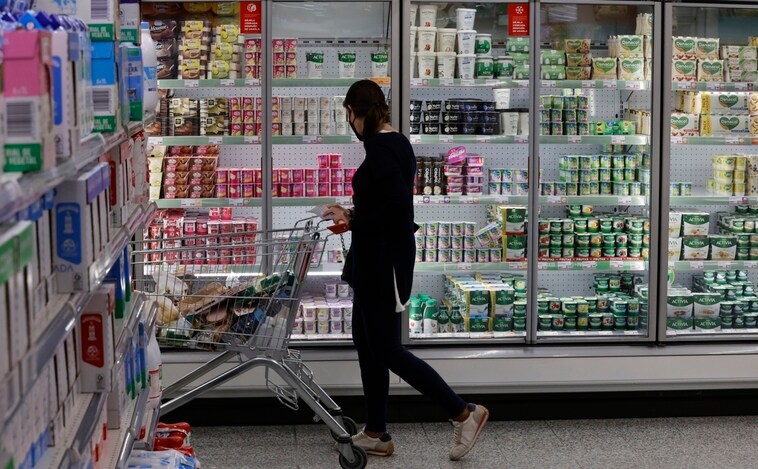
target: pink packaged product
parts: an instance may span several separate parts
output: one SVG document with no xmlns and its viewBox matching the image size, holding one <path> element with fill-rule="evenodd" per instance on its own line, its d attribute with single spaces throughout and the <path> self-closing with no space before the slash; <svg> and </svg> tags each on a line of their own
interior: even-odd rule
<svg viewBox="0 0 758 469">
<path fill-rule="evenodd" d="M 323 169 L 330 168 L 330 155 L 328 154 L 318 154 L 317 156 L 316 154 L 317 161 L 317 165 L 318 169 Z"/>
<path fill-rule="evenodd" d="M 279 187 L 279 197 L 287 198 L 292 197 L 291 193 L 290 192 L 290 184 L 281 184 L 280 182 Z"/>
<path fill-rule="evenodd" d="M 240 169 L 241 177 L 241 183 L 246 184 L 250 184 L 254 183 L 254 173 L 253 169 L 242 169 L 241 171 Z"/>
<path fill-rule="evenodd" d="M 317 197 L 317 185 L 316 183 L 312 183 L 306 182 L 304 185 L 304 191 L 305 197 Z"/>
<path fill-rule="evenodd" d="M 466 162 L 467 166 L 472 167 L 483 167 L 484 165 L 484 157 L 475 155 L 471 155 L 466 157 Z"/>
<path fill-rule="evenodd" d="M 291 169 L 291 179 L 293 183 L 301 183 L 305 182 L 304 174 L 305 170 L 301 168 Z"/>
<path fill-rule="evenodd" d="M 241 194 L 240 185 L 238 184 L 230 184 L 228 188 L 228 198 L 241 198 Z"/>
<path fill-rule="evenodd" d="M 331 169 L 330 172 L 330 181 L 333 183 L 343 183 L 344 181 L 344 170 L 340 169 Z"/>
<path fill-rule="evenodd" d="M 483 186 L 479 185 L 466 185 L 466 193 L 469 195 L 481 195 L 483 192 Z"/>
<path fill-rule="evenodd" d="M 245 198 L 253 198 L 254 196 L 254 184 L 251 183 L 247 184 L 243 183 L 242 186 L 242 197 Z"/>
<path fill-rule="evenodd" d="M 317 178 L 317 169 L 306 168 L 305 170 L 304 168 L 304 179 L 305 183 L 309 183 L 313 184 L 317 183 L 318 179 Z"/>
<path fill-rule="evenodd" d="M 344 195 L 344 184 L 340 183 L 332 183 L 331 186 L 331 196 L 340 197 Z"/>
<path fill-rule="evenodd" d="M 327 182 L 325 183 L 331 182 L 331 173 L 330 169 L 319 169 L 317 172 L 317 182 Z M 333 181 L 336 182 L 338 181 Z"/>
<path fill-rule="evenodd" d="M 216 178 L 217 184 L 227 184 L 228 182 L 228 170 L 226 169 L 217 169 L 216 172 Z"/>
<path fill-rule="evenodd" d="M 289 184 L 292 182 L 291 179 L 291 170 L 289 169 L 280 169 L 278 170 L 279 178 L 279 183 L 282 184 Z"/>
<path fill-rule="evenodd" d="M 353 190 L 352 183 L 347 183 L 347 181 L 344 185 L 344 196 L 353 196 Z"/>
<path fill-rule="evenodd" d="M 357 169 L 358 168 L 346 168 L 345 167 L 344 172 L 345 181 L 348 182 L 352 181 L 352 180 Z"/>
<path fill-rule="evenodd" d="M 298 39 L 296 38 L 287 38 L 283 41 L 285 41 L 285 51 L 288 53 L 296 53 L 297 51 L 297 47 Z"/>
<path fill-rule="evenodd" d="M 452 185 L 448 184 L 447 189 L 447 194 L 450 195 L 463 195 L 463 185 Z"/>
<path fill-rule="evenodd" d="M 229 197 L 228 190 L 228 185 L 226 184 L 217 184 L 216 189 L 216 197 L 219 198 L 227 198 Z"/>
<path fill-rule="evenodd" d="M 479 166 L 469 166 L 466 171 L 466 174 L 469 176 L 484 177 L 484 168 Z"/>
<path fill-rule="evenodd" d="M 240 175 L 241 170 L 236 168 L 228 168 L 227 171 L 228 178 L 227 179 L 229 184 L 239 184 L 241 181 L 241 173 Z"/>
<path fill-rule="evenodd" d="M 465 146 L 459 146 L 453 148 L 448 151 L 447 158 L 447 163 L 453 165 L 460 164 L 466 161 L 467 155 Z"/>
<path fill-rule="evenodd" d="M 342 154 L 330 154 L 329 157 L 329 167 L 334 168 L 342 168 Z"/>
<path fill-rule="evenodd" d="M 452 176 L 459 176 L 463 175 L 463 166 L 457 165 L 444 165 L 444 175 L 449 177 Z"/>
<path fill-rule="evenodd" d="M 326 197 L 330 196 L 330 185 L 328 182 L 322 183 L 324 182 L 321 182 L 317 184 L 317 196 L 320 197 Z"/>
<path fill-rule="evenodd" d="M 272 42 L 273 48 L 273 52 L 276 53 L 284 53 L 286 50 L 285 39 L 281 38 L 275 38 Z"/>
<path fill-rule="evenodd" d="M 463 176 L 449 176 L 448 175 L 447 180 L 448 187 L 452 185 L 455 186 L 463 185 L 467 177 Z"/>
<path fill-rule="evenodd" d="M 302 183 L 293 183 L 291 186 L 291 191 L 292 197 L 297 197 L 297 198 L 305 196 L 304 195 L 304 184 Z"/>
<path fill-rule="evenodd" d="M 484 179 L 483 177 L 473 176 L 467 176 L 465 179 L 465 183 L 468 185 L 478 185 L 480 186 L 484 184 Z"/>
</svg>

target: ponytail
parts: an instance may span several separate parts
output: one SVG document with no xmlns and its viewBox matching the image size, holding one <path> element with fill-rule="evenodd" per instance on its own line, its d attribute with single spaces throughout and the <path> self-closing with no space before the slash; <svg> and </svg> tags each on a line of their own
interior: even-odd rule
<svg viewBox="0 0 758 469">
<path fill-rule="evenodd" d="M 347 92 L 343 105 L 346 109 L 349 105 L 356 117 L 364 117 L 364 122 L 363 137 L 367 140 L 379 133 L 384 125 L 390 122 L 390 111 L 381 87 L 371 80 L 362 80 L 353 84 Z"/>
</svg>

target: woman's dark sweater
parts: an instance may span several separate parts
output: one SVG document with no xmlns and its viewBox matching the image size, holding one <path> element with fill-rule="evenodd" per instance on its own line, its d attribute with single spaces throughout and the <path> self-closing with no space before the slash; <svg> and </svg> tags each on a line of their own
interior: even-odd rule
<svg viewBox="0 0 758 469">
<path fill-rule="evenodd" d="M 354 291 L 356 301 L 363 306 L 378 306 L 390 313 L 394 312 L 395 300 L 393 269 L 395 273 L 400 301 L 406 304 L 411 294 L 416 251 L 414 234 L 418 227 L 414 222 L 413 191 L 416 161 L 412 146 L 405 136 L 397 132 L 385 132 L 376 135 L 365 142 L 366 158 L 356 171 L 353 180 L 353 191 L 354 213 L 350 223 L 352 242 L 341 277 L 350 284 Z"/>
</svg>

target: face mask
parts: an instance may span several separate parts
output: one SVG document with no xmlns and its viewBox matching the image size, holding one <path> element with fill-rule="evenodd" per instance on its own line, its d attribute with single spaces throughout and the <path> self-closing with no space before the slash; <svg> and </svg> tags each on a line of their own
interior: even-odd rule
<svg viewBox="0 0 758 469">
<path fill-rule="evenodd" d="M 362 134 L 358 133 L 355 126 L 354 125 L 354 120 L 356 119 L 353 119 L 353 121 L 349 121 L 349 124 L 357 139 L 362 142 L 364 141 L 364 138 Z"/>
</svg>

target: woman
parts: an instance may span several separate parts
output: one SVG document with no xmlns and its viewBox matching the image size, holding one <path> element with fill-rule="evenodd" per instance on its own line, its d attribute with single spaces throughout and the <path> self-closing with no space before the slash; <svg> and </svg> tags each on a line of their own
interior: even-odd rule
<svg viewBox="0 0 758 469">
<path fill-rule="evenodd" d="M 457 460 L 466 455 L 474 445 L 490 414 L 485 407 L 464 402 L 428 364 L 413 355 L 401 345 L 401 314 L 411 295 L 415 258 L 414 232 L 419 228 L 414 222 L 412 192 L 416 167 L 414 150 L 407 138 L 390 126 L 388 106 L 381 88 L 369 79 L 354 83 L 349 89 L 344 101 L 351 127 L 357 138 L 364 143 L 366 157 L 353 177 L 353 210 L 330 204 L 325 215 L 330 215 L 335 223 L 348 223 L 352 232 L 352 244 L 341 276 L 354 290 L 353 317 L 353 340 L 357 350 L 367 408 L 367 419 L 365 429 L 353 438 L 353 443 L 365 449 L 368 454 L 388 456 L 394 451 L 394 444 L 386 429 L 386 416 L 390 370 L 423 394 L 439 404 L 448 414 L 455 428 L 454 434 L 455 444 L 450 453 L 450 459 Z"/>
</svg>

